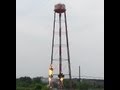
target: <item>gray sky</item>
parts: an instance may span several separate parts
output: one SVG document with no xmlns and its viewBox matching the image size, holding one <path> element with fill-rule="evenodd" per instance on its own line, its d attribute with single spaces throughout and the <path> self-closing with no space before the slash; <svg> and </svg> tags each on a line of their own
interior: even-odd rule
<svg viewBox="0 0 120 90">
<path fill-rule="evenodd" d="M 69 38 L 70 54 L 71 60 L 72 76 L 78 76 L 78 67 L 80 64 L 81 68 L 81 75 L 84 76 L 104 77 L 104 0 L 16 0 L 16 75 L 17 77 L 24 76 L 29 76 L 33 77 L 38 76 L 48 76 L 48 68 L 50 63 L 51 49 L 53 19 L 54 9 L 54 5 L 60 2 L 65 4 L 66 6 L 67 12 L 66 10 L 67 16 L 68 30 Z"/>
</svg>

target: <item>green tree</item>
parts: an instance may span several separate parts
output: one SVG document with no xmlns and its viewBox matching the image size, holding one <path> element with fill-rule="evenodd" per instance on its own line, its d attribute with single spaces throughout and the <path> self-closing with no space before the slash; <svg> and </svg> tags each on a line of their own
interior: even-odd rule
<svg viewBox="0 0 120 90">
<path fill-rule="evenodd" d="M 21 77 L 16 80 L 16 86 L 21 87 L 26 87 L 30 86 L 31 83 L 32 85 L 32 79 L 29 77 L 28 77 L 24 76 L 26 77 Z"/>
<path fill-rule="evenodd" d="M 33 83 L 41 83 L 42 81 L 41 82 L 41 77 L 36 77 L 34 78 L 33 79 Z"/>
<path fill-rule="evenodd" d="M 49 90 L 49 89 L 45 84 L 42 88 L 42 90 Z"/>
<path fill-rule="evenodd" d="M 20 77 L 19 80 L 27 83 L 32 83 L 32 79 L 30 77 L 24 76 L 26 77 Z"/>
<path fill-rule="evenodd" d="M 41 90 L 42 88 L 42 86 L 40 85 L 36 85 L 35 89 L 33 90 Z"/>
<path fill-rule="evenodd" d="M 84 82 L 80 82 L 82 83 L 79 83 L 79 89 L 88 90 L 88 89 L 90 85 Z"/>
</svg>

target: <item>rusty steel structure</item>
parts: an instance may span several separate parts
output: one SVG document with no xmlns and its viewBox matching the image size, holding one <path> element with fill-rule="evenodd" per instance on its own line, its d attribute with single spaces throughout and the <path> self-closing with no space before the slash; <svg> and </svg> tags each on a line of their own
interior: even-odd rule
<svg viewBox="0 0 120 90">
<path fill-rule="evenodd" d="M 54 55 L 55 42 L 56 26 L 56 17 L 58 14 L 58 24 L 59 22 L 58 27 L 59 27 L 58 30 L 58 38 L 59 36 L 58 43 L 59 43 L 58 46 L 58 61 L 57 59 L 58 63 L 58 70 L 57 68 L 58 72 L 57 74 L 58 78 L 58 89 L 61 90 L 64 88 L 64 80 L 63 80 L 66 75 L 70 76 L 69 77 L 69 90 L 71 90 L 72 86 L 72 83 L 71 78 L 72 80 L 71 73 L 71 68 L 70 57 L 69 48 L 68 35 L 67 24 L 66 9 L 64 4 L 59 4 L 61 3 L 57 4 L 56 4 L 54 8 L 54 15 L 53 30 L 52 45 L 51 60 L 51 64 L 49 65 L 52 65 L 53 69 L 53 73 L 54 71 L 54 66 L 53 64 L 55 60 Z M 65 59 L 63 59 L 63 51 L 62 51 L 63 49 L 62 44 L 63 46 L 62 41 L 64 39 L 65 41 L 66 49 L 67 55 L 66 53 L 67 58 Z M 62 65 L 63 61 L 67 61 L 68 72 L 67 74 L 63 73 L 64 69 L 63 70 Z M 64 19 L 63 23 L 64 21 L 64 26 L 63 28 L 61 27 L 62 23 L 61 24 L 62 20 L 61 19 L 63 15 Z M 65 37 L 65 38 L 62 38 L 62 30 L 64 27 Z M 54 74 L 50 76 L 49 77 L 53 76 L 52 77 L 53 79 L 54 75 Z"/>
</svg>

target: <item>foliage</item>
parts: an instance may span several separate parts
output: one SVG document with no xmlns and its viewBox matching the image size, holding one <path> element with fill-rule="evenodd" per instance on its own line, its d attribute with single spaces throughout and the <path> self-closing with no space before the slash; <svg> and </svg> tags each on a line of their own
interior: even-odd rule
<svg viewBox="0 0 120 90">
<path fill-rule="evenodd" d="M 33 90 L 41 90 L 42 88 L 42 86 L 40 85 L 36 85 L 35 89 Z"/>
<path fill-rule="evenodd" d="M 49 90 L 47 86 L 47 84 L 42 82 L 41 77 L 37 77 L 33 78 L 28 77 L 24 76 L 26 77 L 21 77 L 16 79 L 16 90 Z M 72 86 L 74 89 L 81 90 L 95 90 L 96 89 L 97 90 L 102 89 L 100 90 L 104 90 L 104 86 L 101 86 L 97 84 L 92 83 L 94 84 L 92 84 L 87 82 L 81 81 L 83 82 L 76 81 L 74 82 L 72 82 Z M 69 86 L 69 81 L 70 80 L 66 79 L 64 81 L 64 88 L 67 88 L 68 90 Z M 57 85 L 55 82 L 54 85 L 55 86 L 57 87 Z"/>
<path fill-rule="evenodd" d="M 24 76 L 26 77 L 21 77 L 17 79 L 16 80 L 16 90 L 41 90 L 44 85 L 45 84 L 41 82 L 41 77 L 37 77 L 32 79 L 29 77 L 28 77 Z"/>
<path fill-rule="evenodd" d="M 41 77 L 36 77 L 34 78 L 33 79 L 33 83 L 41 83 Z"/>
<path fill-rule="evenodd" d="M 49 90 L 49 89 L 46 85 L 42 87 L 42 90 Z"/>
</svg>

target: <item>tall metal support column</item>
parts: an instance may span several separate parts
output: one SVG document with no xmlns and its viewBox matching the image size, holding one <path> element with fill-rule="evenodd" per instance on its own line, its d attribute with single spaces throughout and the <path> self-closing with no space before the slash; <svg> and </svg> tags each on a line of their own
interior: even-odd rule
<svg viewBox="0 0 120 90">
<path fill-rule="evenodd" d="M 54 13 L 54 18 L 53 29 L 53 33 L 52 42 L 52 46 L 51 59 L 51 66 L 53 62 L 53 55 L 54 43 L 55 31 L 55 23 L 56 13 Z"/>
<path fill-rule="evenodd" d="M 61 74 L 62 70 L 62 56 L 61 43 L 61 13 L 59 13 L 59 74 Z"/>
<path fill-rule="evenodd" d="M 72 88 L 72 82 L 71 77 L 72 79 L 71 74 L 71 66 L 70 59 L 69 46 L 68 37 L 67 24 L 66 12 L 64 12 L 65 22 L 65 27 L 66 33 L 66 37 L 67 49 L 68 61 L 69 74 L 70 83 L 69 81 L 70 85 L 70 88 Z"/>
<path fill-rule="evenodd" d="M 61 13 L 59 13 L 59 75 L 61 75 L 62 71 L 62 51 L 61 48 L 62 50 L 61 45 Z M 60 79 L 59 80 L 59 86 L 60 84 L 59 88 L 62 89 L 62 83 Z"/>
<path fill-rule="evenodd" d="M 61 13 L 59 13 L 59 76 L 62 72 L 62 51 L 61 48 L 62 50 L 61 45 Z M 62 83 L 59 79 L 60 86 L 60 90 L 62 87 Z"/>
</svg>

